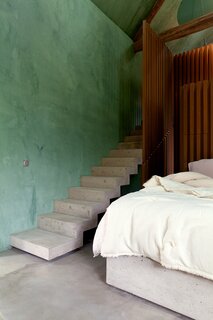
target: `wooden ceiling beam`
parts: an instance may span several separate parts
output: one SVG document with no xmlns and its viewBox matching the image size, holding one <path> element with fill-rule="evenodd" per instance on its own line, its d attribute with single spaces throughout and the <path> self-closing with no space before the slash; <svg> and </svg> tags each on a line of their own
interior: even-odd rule
<svg viewBox="0 0 213 320">
<path fill-rule="evenodd" d="M 171 41 L 174 40 L 179 39 L 188 35 L 201 31 L 210 27 L 213 27 L 213 12 L 210 13 L 202 16 L 198 18 L 192 20 L 186 23 L 168 30 L 160 34 L 160 38 L 165 42 Z"/>
<path fill-rule="evenodd" d="M 153 19 L 160 9 L 163 4 L 165 0 L 157 0 L 151 10 L 147 18 L 146 19 L 147 23 L 149 23 L 150 24 Z M 143 29 L 143 21 L 134 38 L 135 43 L 138 40 L 142 37 Z"/>
<path fill-rule="evenodd" d="M 188 35 L 204 30 L 208 28 L 213 27 L 213 12 L 210 13 L 202 16 L 198 18 L 192 20 L 186 23 L 173 28 L 168 30 L 164 32 L 159 35 L 162 41 L 166 42 L 179 39 Z M 134 44 L 134 51 L 137 52 L 142 50 L 143 48 L 142 43 L 142 39 L 138 39 Z"/>
</svg>

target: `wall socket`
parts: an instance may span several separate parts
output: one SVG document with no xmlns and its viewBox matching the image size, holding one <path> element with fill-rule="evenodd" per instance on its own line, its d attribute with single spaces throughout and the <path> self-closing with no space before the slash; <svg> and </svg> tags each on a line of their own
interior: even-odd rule
<svg viewBox="0 0 213 320">
<path fill-rule="evenodd" d="M 23 160 L 23 165 L 24 167 L 28 167 L 29 165 L 29 160 Z"/>
</svg>

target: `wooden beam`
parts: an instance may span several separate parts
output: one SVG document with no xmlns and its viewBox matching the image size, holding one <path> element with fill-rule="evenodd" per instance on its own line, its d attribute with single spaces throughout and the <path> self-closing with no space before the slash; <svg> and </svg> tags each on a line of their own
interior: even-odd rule
<svg viewBox="0 0 213 320">
<path fill-rule="evenodd" d="M 146 22 L 150 24 L 153 19 L 157 13 L 160 9 L 165 0 L 157 0 L 151 10 L 151 11 L 146 19 Z M 134 38 L 134 40 L 135 42 L 141 38 L 142 37 L 143 29 L 143 21 Z"/>
<path fill-rule="evenodd" d="M 213 27 L 213 12 L 212 12 L 208 14 L 192 20 L 186 23 L 168 30 L 160 34 L 160 37 L 162 41 L 166 42 L 174 40 L 179 39 L 186 36 L 203 30 L 208 28 Z M 137 52 L 142 50 L 143 48 L 141 38 L 134 43 L 134 51 Z"/>
<path fill-rule="evenodd" d="M 188 35 L 201 31 L 210 27 L 213 27 L 213 12 L 212 12 L 208 14 L 192 20 L 186 23 L 168 30 L 160 34 L 160 38 L 165 42 L 171 41 L 174 40 L 179 39 Z"/>
<path fill-rule="evenodd" d="M 165 0 L 157 0 L 150 13 L 146 19 L 147 23 L 149 23 L 150 24 L 152 20 L 153 20 L 155 16 L 158 12 L 162 6 Z"/>
</svg>

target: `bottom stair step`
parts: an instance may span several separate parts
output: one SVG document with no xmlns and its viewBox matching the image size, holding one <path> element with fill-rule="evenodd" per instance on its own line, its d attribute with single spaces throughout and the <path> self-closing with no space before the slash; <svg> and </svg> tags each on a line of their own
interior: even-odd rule
<svg viewBox="0 0 213 320">
<path fill-rule="evenodd" d="M 63 255 L 74 250 L 83 246 L 83 238 L 77 238 L 79 239 L 64 236 L 54 233 L 46 231 L 39 229 L 30 229 L 32 230 L 25 231 L 17 234 L 13 234 L 10 240 L 11 246 L 19 249 L 39 257 L 47 260 L 51 260 L 55 258 Z"/>
</svg>

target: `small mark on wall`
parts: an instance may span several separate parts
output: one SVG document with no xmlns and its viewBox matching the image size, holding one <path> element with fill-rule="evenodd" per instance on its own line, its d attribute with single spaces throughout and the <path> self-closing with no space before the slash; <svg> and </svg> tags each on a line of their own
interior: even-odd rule
<svg viewBox="0 0 213 320">
<path fill-rule="evenodd" d="M 41 154 L 45 147 L 44 145 L 38 146 L 40 145 L 36 144 L 36 147 L 40 154 Z"/>
<path fill-rule="evenodd" d="M 23 160 L 23 165 L 24 167 L 28 167 L 30 162 L 28 161 L 30 160 Z"/>
</svg>

